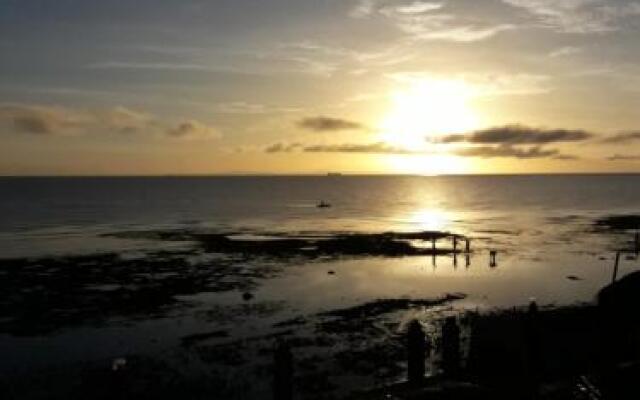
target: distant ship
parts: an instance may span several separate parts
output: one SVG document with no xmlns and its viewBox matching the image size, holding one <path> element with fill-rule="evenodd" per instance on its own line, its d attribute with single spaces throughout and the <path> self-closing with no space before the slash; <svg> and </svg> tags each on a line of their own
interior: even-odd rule
<svg viewBox="0 0 640 400">
<path fill-rule="evenodd" d="M 328 174 L 327 172 L 327 176 L 333 177 L 338 176 L 342 176 L 342 173 L 329 172 Z"/>
</svg>

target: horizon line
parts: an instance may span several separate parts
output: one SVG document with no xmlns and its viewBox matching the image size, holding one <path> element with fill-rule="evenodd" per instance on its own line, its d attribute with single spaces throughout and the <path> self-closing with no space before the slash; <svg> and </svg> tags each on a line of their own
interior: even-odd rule
<svg viewBox="0 0 640 400">
<path fill-rule="evenodd" d="M 458 177 L 521 176 L 575 176 L 640 175 L 640 171 L 625 171 L 621 172 L 530 172 L 516 173 L 512 172 L 508 173 L 466 173 L 444 174 L 388 173 L 367 173 L 343 172 L 276 173 L 242 172 L 187 174 L 66 174 L 48 175 L 44 174 L 8 175 L 0 174 L 0 179 L 13 178 L 11 179 L 28 178 L 186 178 L 229 177 L 346 177 Z"/>
</svg>

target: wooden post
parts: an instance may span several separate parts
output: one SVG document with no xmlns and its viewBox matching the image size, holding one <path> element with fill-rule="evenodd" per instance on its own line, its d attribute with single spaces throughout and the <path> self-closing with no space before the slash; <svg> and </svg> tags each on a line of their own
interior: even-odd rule
<svg viewBox="0 0 640 400">
<path fill-rule="evenodd" d="M 640 252 L 640 232 L 638 231 L 636 231 L 634 241 L 634 246 L 636 257 Z"/>
<path fill-rule="evenodd" d="M 471 239 L 467 238 L 465 240 L 465 251 L 467 254 L 470 253 L 470 240 Z"/>
<path fill-rule="evenodd" d="M 455 253 L 457 250 L 457 240 L 458 240 L 457 236 L 454 235 L 452 238 L 453 244 L 453 252 Z"/>
<path fill-rule="evenodd" d="M 490 250 L 490 264 L 489 262 L 490 267 L 496 267 L 497 265 L 496 257 L 497 253 L 497 251 L 495 250 Z"/>
<path fill-rule="evenodd" d="M 468 268 L 470 267 L 470 257 L 468 253 L 465 257 L 465 267 Z"/>
<path fill-rule="evenodd" d="M 614 267 L 612 279 L 612 283 L 614 283 L 616 281 L 617 277 L 619 262 L 620 258 L 620 252 L 619 250 L 616 254 Z"/>
<path fill-rule="evenodd" d="M 291 352 L 288 346 L 284 342 L 279 342 L 276 348 L 274 358 L 274 371 L 273 394 L 273 400 L 291 400 L 293 397 L 293 360 Z"/>
<path fill-rule="evenodd" d="M 457 253 L 454 253 L 453 256 L 453 264 L 454 268 L 457 268 L 458 263 L 457 258 Z"/>
<path fill-rule="evenodd" d="M 432 239 L 432 265 L 435 269 L 436 265 L 436 239 L 434 236 Z"/>
<path fill-rule="evenodd" d="M 419 383 L 424 379 L 425 371 L 425 362 L 427 354 L 427 345 L 425 335 L 420 324 L 417 320 L 413 320 L 408 326 L 407 335 L 407 378 L 410 383 Z"/>
<path fill-rule="evenodd" d="M 460 330 L 455 317 L 447 317 L 444 324 L 442 334 L 442 366 L 444 375 L 448 377 L 454 377 L 458 374 L 460 365 Z"/>
</svg>

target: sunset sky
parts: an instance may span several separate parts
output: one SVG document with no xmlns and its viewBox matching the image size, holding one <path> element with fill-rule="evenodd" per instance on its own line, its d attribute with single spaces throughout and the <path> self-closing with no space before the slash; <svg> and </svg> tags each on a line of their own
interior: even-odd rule
<svg viewBox="0 0 640 400">
<path fill-rule="evenodd" d="M 640 171 L 640 2 L 600 0 L 198 0 L 0 0 L 0 175 L 106 175 L 265 173 L 410 173 L 415 174 Z"/>
</svg>

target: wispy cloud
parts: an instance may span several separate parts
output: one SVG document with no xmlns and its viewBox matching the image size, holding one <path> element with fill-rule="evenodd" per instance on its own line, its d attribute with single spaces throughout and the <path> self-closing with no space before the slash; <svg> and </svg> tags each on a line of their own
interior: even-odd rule
<svg viewBox="0 0 640 400">
<path fill-rule="evenodd" d="M 546 158 L 557 158 L 564 159 L 566 156 L 560 154 L 559 150 L 555 149 L 544 149 L 539 146 L 535 146 L 526 148 L 522 148 L 510 145 L 501 145 L 499 146 L 490 146 L 468 147 L 456 150 L 454 154 L 461 156 L 468 157 L 491 158 L 512 158 L 523 159 Z"/>
<path fill-rule="evenodd" d="M 402 4 L 395 6 L 395 12 L 403 14 L 420 14 L 431 11 L 437 10 L 443 7 L 443 4 L 438 2 L 415 1 L 408 4 Z"/>
<path fill-rule="evenodd" d="M 303 152 L 320 153 L 362 153 L 385 154 L 417 154 L 421 153 L 407 149 L 393 146 L 383 142 L 374 142 L 376 143 L 360 144 L 347 144 L 319 145 L 307 146 L 303 148 Z"/>
<path fill-rule="evenodd" d="M 615 154 L 606 158 L 609 161 L 640 161 L 640 154 L 634 155 L 626 154 Z"/>
<path fill-rule="evenodd" d="M 287 107 L 273 106 L 264 104 L 239 101 L 231 102 L 221 103 L 214 105 L 213 110 L 218 113 L 229 114 L 255 114 L 278 113 L 296 112 L 301 111 L 301 108 L 295 107 Z"/>
<path fill-rule="evenodd" d="M 268 146 L 263 150 L 267 153 L 287 153 L 297 151 L 309 153 L 353 153 L 376 154 L 425 154 L 425 152 L 417 151 L 412 150 L 390 145 L 384 142 L 362 143 L 319 144 L 285 143 L 278 142 Z"/>
<path fill-rule="evenodd" d="M 616 144 L 625 144 L 633 142 L 640 141 L 640 131 L 631 131 L 629 132 L 622 132 L 611 136 L 605 137 L 602 141 L 603 143 Z"/>
<path fill-rule="evenodd" d="M 459 42 L 474 42 L 490 38 L 501 32 L 513 29 L 517 26 L 506 23 L 494 23 L 448 13 L 443 2 L 418 1 L 401 3 L 385 0 L 361 0 L 351 12 L 351 16 L 357 18 L 372 18 L 376 16 L 381 16 L 414 39 L 423 40 L 441 40 Z"/>
<path fill-rule="evenodd" d="M 299 149 L 303 146 L 301 143 L 285 143 L 279 142 L 267 146 L 264 150 L 267 153 L 286 153 L 295 151 Z"/>
<path fill-rule="evenodd" d="M 570 142 L 583 141 L 593 137 L 592 133 L 582 130 L 554 129 L 534 128 L 521 125 L 506 125 L 508 126 L 495 127 L 464 134 L 447 135 L 439 139 L 438 142 L 443 143 L 459 143 L 463 142 L 477 144 L 503 144 L 510 145 L 533 144 L 545 144 L 563 142 Z"/>
<path fill-rule="evenodd" d="M 88 68 L 97 69 L 128 69 L 133 70 L 137 69 L 158 70 L 178 70 L 201 71 L 211 71 L 215 69 L 202 64 L 182 63 L 177 63 L 155 62 L 151 63 L 141 62 L 119 61 L 104 61 L 90 64 L 89 63 Z"/>
<path fill-rule="evenodd" d="M 532 15 L 536 17 L 541 27 L 552 29 L 559 32 L 583 34 L 609 32 L 619 30 L 618 21 L 623 18 L 640 14 L 640 3 L 625 3 L 621 1 L 589 0 L 502 0 L 507 4 L 526 10 Z"/>
<path fill-rule="evenodd" d="M 217 130 L 212 127 L 195 120 L 188 120 L 178 124 L 174 127 L 167 129 L 166 133 L 169 137 L 182 140 L 191 140 L 204 139 L 217 138 L 221 136 Z"/>
<path fill-rule="evenodd" d="M 463 82 L 471 94 L 477 96 L 529 95 L 546 93 L 552 90 L 549 76 L 540 74 L 516 73 L 492 72 L 494 73 L 466 73 L 462 74 L 441 76 L 412 71 L 402 71 L 393 73 L 387 75 L 388 78 L 403 83 L 413 83 L 438 79 L 445 79 Z"/>
<path fill-rule="evenodd" d="M 553 50 L 547 55 L 551 58 L 556 58 L 565 57 L 581 53 L 583 52 L 583 48 L 582 47 L 572 46 L 565 46 Z"/>
<path fill-rule="evenodd" d="M 297 122 L 297 126 L 304 129 L 317 132 L 328 132 L 335 131 L 354 130 L 363 129 L 364 125 L 358 122 L 337 118 L 322 116 L 312 117 L 304 118 Z"/>
</svg>

